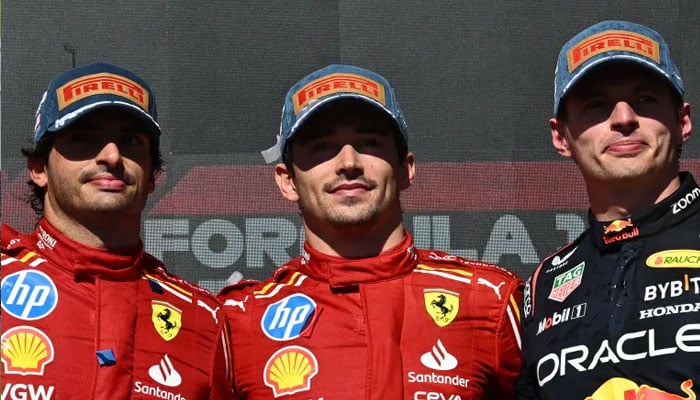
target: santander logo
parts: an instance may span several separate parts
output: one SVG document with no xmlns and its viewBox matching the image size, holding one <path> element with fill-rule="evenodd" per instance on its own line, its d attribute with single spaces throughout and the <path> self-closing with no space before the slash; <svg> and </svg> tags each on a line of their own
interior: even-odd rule
<svg viewBox="0 0 700 400">
<path fill-rule="evenodd" d="M 438 338 L 437 344 L 432 347 L 431 351 L 425 353 L 421 356 L 420 360 L 423 365 L 434 370 L 446 371 L 454 369 L 458 364 L 456 357 L 449 353 Z"/>
<path fill-rule="evenodd" d="M 182 382 L 181 375 L 175 369 L 167 354 L 165 354 L 162 360 L 156 365 L 151 366 L 148 371 L 151 378 L 158 383 L 170 387 L 178 387 Z"/>
</svg>

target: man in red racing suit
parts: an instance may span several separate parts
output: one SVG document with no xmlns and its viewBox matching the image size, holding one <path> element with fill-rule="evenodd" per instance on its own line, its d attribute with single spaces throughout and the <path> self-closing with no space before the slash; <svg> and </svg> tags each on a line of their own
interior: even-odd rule
<svg viewBox="0 0 700 400">
<path fill-rule="evenodd" d="M 2 399 L 38 398 L 43 399 L 232 399 L 229 375 L 231 371 L 227 327 L 219 304 L 209 293 L 167 273 L 161 262 L 144 252 L 141 247 L 128 254 L 116 254 L 88 247 L 68 239 L 43 220 L 33 233 L 26 235 L 18 234 L 6 225 L 2 226 Z"/>
<path fill-rule="evenodd" d="M 451 256 L 442 252 L 415 249 L 411 235 L 403 228 L 397 191 L 412 180 L 412 153 L 398 161 L 406 148 L 405 126 L 388 83 L 381 76 L 355 66 L 332 65 L 309 75 L 291 88 L 287 98 L 278 153 L 289 152 L 293 165 L 277 164 L 278 180 L 285 198 L 300 202 L 307 238 L 302 256 L 292 259 L 264 282 L 242 281 L 223 289 L 219 295 L 233 330 L 235 386 L 242 399 L 417 399 L 512 399 L 514 383 L 520 366 L 519 319 L 518 307 L 524 285 L 517 277 L 500 267 Z M 375 192 L 391 191 L 389 206 L 377 205 L 380 210 L 368 218 L 363 212 Z M 338 88 L 305 105 L 301 97 L 311 94 L 318 85 Z M 293 168 L 294 194 L 290 196 L 287 172 Z M 298 118 L 304 121 L 299 133 L 291 127 Z M 294 134 L 294 140 L 287 151 L 284 144 Z M 358 90 L 362 81 L 366 91 Z"/>
<path fill-rule="evenodd" d="M 29 172 L 30 204 L 40 218 L 34 232 L 22 235 L 8 226 L 2 225 L 2 350 L 2 400 L 111 399 L 225 400 L 234 398 L 228 328 L 220 304 L 213 295 L 166 272 L 162 263 L 144 252 L 140 232 L 142 210 L 162 168 L 159 145 L 160 128 L 156 119 L 155 99 L 147 83 L 133 73 L 118 66 L 99 63 L 76 67 L 51 80 L 39 106 L 32 144 L 23 150 Z"/>
</svg>

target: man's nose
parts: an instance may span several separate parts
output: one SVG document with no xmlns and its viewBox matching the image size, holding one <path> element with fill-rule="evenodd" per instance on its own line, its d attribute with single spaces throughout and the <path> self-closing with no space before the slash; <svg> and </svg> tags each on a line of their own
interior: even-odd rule
<svg viewBox="0 0 700 400">
<path fill-rule="evenodd" d="M 618 131 L 624 134 L 628 134 L 637 129 L 639 125 L 638 116 L 632 106 L 627 101 L 619 101 L 614 106 L 610 115 L 610 123 L 613 130 Z"/>
</svg>

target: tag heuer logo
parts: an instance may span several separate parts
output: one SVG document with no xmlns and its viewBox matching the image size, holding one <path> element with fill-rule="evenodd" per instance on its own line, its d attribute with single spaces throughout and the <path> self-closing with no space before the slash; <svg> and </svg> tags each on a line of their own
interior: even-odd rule
<svg viewBox="0 0 700 400">
<path fill-rule="evenodd" d="M 179 332 L 182 324 L 182 319 L 181 310 L 166 302 L 154 300 L 152 302 L 152 321 L 156 331 L 164 340 L 169 341 L 175 338 Z"/>
<path fill-rule="evenodd" d="M 443 289 L 424 289 L 424 299 L 427 312 L 438 326 L 443 327 L 451 323 L 456 316 L 459 308 L 459 293 L 450 291 Z"/>
<path fill-rule="evenodd" d="M 555 277 L 552 289 L 548 298 L 559 302 L 563 302 L 580 284 L 585 266 L 585 262 L 582 262 L 575 267 Z"/>
</svg>

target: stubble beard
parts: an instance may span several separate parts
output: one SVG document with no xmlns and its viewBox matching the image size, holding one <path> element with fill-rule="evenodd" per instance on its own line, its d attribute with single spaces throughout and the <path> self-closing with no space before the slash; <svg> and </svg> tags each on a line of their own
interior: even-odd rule
<svg viewBox="0 0 700 400">
<path fill-rule="evenodd" d="M 380 205 L 376 203 L 362 204 L 365 203 L 362 199 L 351 197 L 342 199 L 338 205 L 330 206 L 326 203 L 320 205 L 320 212 L 316 213 L 313 212 L 313 206 L 309 206 L 304 198 L 300 197 L 298 203 L 302 216 L 312 215 L 315 214 L 318 219 L 336 228 L 346 228 L 370 224 L 377 220 L 382 212 Z"/>
</svg>

